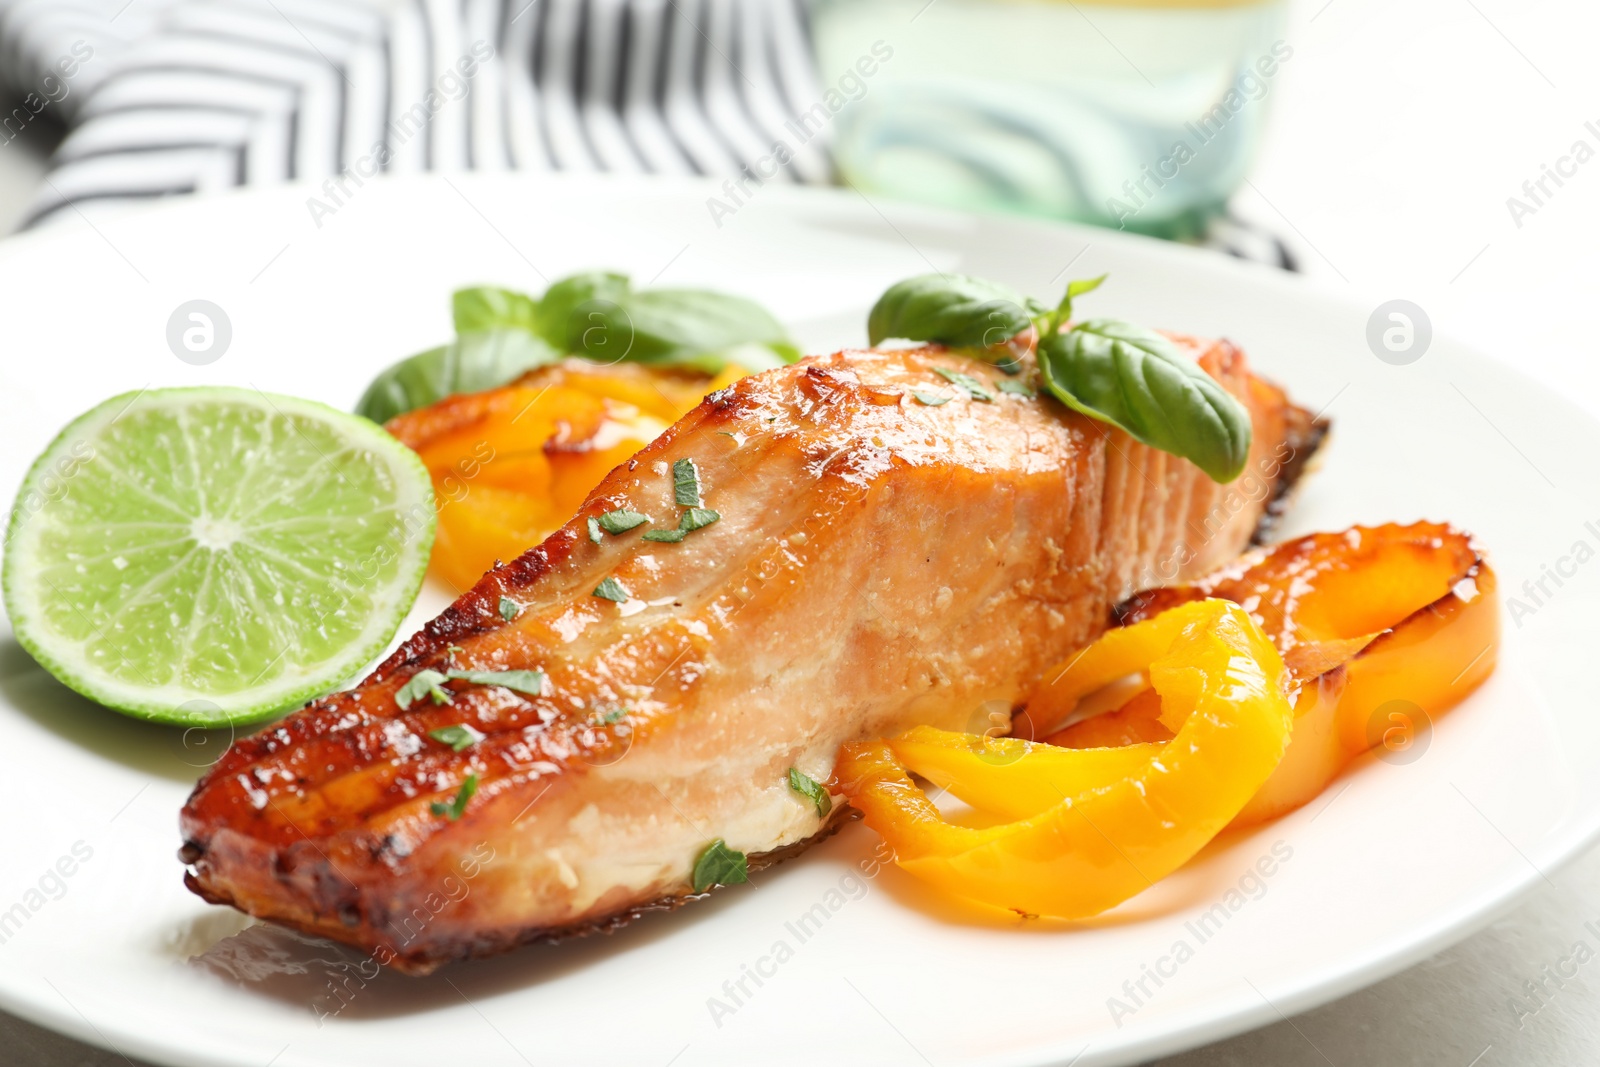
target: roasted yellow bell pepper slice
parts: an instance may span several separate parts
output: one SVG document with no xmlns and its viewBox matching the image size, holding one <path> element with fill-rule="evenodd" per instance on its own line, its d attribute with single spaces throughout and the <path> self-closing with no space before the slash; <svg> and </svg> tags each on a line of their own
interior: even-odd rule
<svg viewBox="0 0 1600 1067">
<path fill-rule="evenodd" d="M 1079 656 L 1058 684 L 1084 694 L 1142 669 L 1162 702 L 1161 720 L 1176 733 L 1166 744 L 1141 746 L 1137 755 L 1114 749 L 1072 750 L 917 729 L 895 742 L 875 741 L 843 746 L 834 774 L 837 785 L 890 845 L 904 870 L 952 894 L 1026 914 L 1076 918 L 1096 915 L 1138 893 L 1186 862 L 1237 814 L 1282 759 L 1293 723 L 1286 670 L 1279 653 L 1246 612 L 1227 601 L 1206 599 L 1109 633 Z M 980 830 L 948 822 L 907 773 L 907 768 L 944 782 L 957 797 L 1014 821 Z"/>
<path fill-rule="evenodd" d="M 887 743 L 893 756 L 908 768 L 981 811 L 1013 819 L 1029 818 L 1060 802 L 1063 796 L 1076 796 L 1095 787 L 1142 773 L 1161 746 L 1155 745 L 1070 749 L 1008 737 L 992 738 L 919 726 Z"/>
</svg>

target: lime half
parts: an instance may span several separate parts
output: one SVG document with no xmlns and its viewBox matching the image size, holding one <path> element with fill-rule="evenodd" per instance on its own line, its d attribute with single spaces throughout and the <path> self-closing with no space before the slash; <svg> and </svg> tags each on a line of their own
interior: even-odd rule
<svg viewBox="0 0 1600 1067">
<path fill-rule="evenodd" d="M 347 680 L 380 653 L 413 603 L 425 571 L 434 534 L 435 512 L 429 475 L 417 456 L 370 421 L 312 402 L 240 388 L 182 388 L 116 396 L 70 423 L 32 466 L 12 511 L 3 569 L 4 602 L 19 642 L 62 683 L 103 704 L 138 717 L 195 725 L 248 723 L 305 702 Z"/>
</svg>

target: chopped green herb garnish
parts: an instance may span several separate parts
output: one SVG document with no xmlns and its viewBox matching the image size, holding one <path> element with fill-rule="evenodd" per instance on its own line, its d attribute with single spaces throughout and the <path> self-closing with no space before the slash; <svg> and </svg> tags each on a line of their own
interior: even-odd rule
<svg viewBox="0 0 1600 1067">
<path fill-rule="evenodd" d="M 714 510 L 701 507 L 690 507 L 680 515 L 679 528 L 675 530 L 657 529 L 646 532 L 643 536 L 644 540 L 673 543 L 681 542 L 688 533 L 702 528 L 721 519 L 720 513 Z"/>
<path fill-rule="evenodd" d="M 451 703 L 449 692 L 441 687 L 447 676 L 435 670 L 423 669 L 414 674 L 395 694 L 395 701 L 402 710 L 406 710 L 415 702 L 425 696 L 431 697 L 436 704 Z"/>
<path fill-rule="evenodd" d="M 690 458 L 680 458 L 673 463 L 674 500 L 677 505 L 685 507 L 698 507 L 702 502 L 697 467 Z"/>
<path fill-rule="evenodd" d="M 645 523 L 650 521 L 649 516 L 624 508 L 619 508 L 599 516 L 597 521 L 600 528 L 606 532 L 614 535 L 623 533 Z"/>
<path fill-rule="evenodd" d="M 1020 374 L 1022 370 L 1022 364 L 1016 357 L 1008 353 L 995 362 L 994 366 L 1003 373 L 1010 376 L 1015 376 Z"/>
<path fill-rule="evenodd" d="M 791 789 L 812 802 L 819 818 L 824 817 L 830 812 L 832 805 L 831 797 L 825 787 L 796 768 L 791 768 L 788 773 L 788 783 Z"/>
<path fill-rule="evenodd" d="M 477 685 L 489 685 L 500 686 L 531 695 L 541 695 L 544 687 L 545 675 L 541 671 L 525 670 L 452 670 L 447 673 L 447 677 Z"/>
<path fill-rule="evenodd" d="M 603 538 L 600 526 L 596 518 L 592 516 L 586 519 L 589 539 L 596 544 L 602 543 Z"/>
<path fill-rule="evenodd" d="M 996 383 L 997 389 L 1002 393 L 1032 398 L 1036 395 L 1033 389 L 1023 381 L 1012 379 L 1003 379 Z"/>
<path fill-rule="evenodd" d="M 720 513 L 714 510 L 700 507 L 692 507 L 683 513 L 680 519 L 680 530 L 687 532 L 697 530 L 716 522 L 721 518 Z"/>
<path fill-rule="evenodd" d="M 701 893 L 716 885 L 730 885 L 748 882 L 748 866 L 745 854 L 729 847 L 719 838 L 711 842 L 698 857 L 693 869 L 692 882 L 694 892 Z"/>
<path fill-rule="evenodd" d="M 597 717 L 597 724 L 608 725 L 613 724 L 619 721 L 628 714 L 628 708 L 614 708 Z"/>
<path fill-rule="evenodd" d="M 518 605 L 508 597 L 500 596 L 498 604 L 498 611 L 503 620 L 508 622 L 513 620 L 519 613 L 520 609 Z"/>
<path fill-rule="evenodd" d="M 915 399 L 921 403 L 928 406 L 941 406 L 948 403 L 953 398 L 936 394 L 929 393 L 913 389 L 911 392 Z"/>
<path fill-rule="evenodd" d="M 463 647 L 457 645 L 451 644 L 446 647 L 447 653 L 456 654 L 462 653 L 465 651 Z"/>
<path fill-rule="evenodd" d="M 475 793 L 478 785 L 478 774 L 472 773 L 465 778 L 457 794 L 448 804 L 436 801 L 430 804 L 430 811 L 436 816 L 445 816 L 452 822 L 460 819 L 464 813 L 467 804 Z"/>
<path fill-rule="evenodd" d="M 618 581 L 614 577 L 608 576 L 591 592 L 593 596 L 619 603 L 626 602 L 630 597 L 629 591 Z"/>
<path fill-rule="evenodd" d="M 993 401 L 993 395 L 985 387 L 983 382 L 970 375 L 940 367 L 934 367 L 935 371 L 947 380 L 965 390 L 973 399 L 988 402 Z"/>
<path fill-rule="evenodd" d="M 466 724 L 457 724 L 435 729 L 428 732 L 430 738 L 448 746 L 458 753 L 482 740 L 485 735 Z"/>
</svg>

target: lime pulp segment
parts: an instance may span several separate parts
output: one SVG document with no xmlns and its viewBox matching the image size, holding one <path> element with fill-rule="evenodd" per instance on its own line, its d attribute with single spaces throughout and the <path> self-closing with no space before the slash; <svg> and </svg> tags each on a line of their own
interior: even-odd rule
<svg viewBox="0 0 1600 1067">
<path fill-rule="evenodd" d="M 3 574 L 6 607 L 20 642 L 60 680 L 94 700 L 137 716 L 184 723 L 246 722 L 266 717 L 338 686 L 383 650 L 416 597 L 433 543 L 435 513 L 429 476 L 417 456 L 373 423 L 316 403 L 242 388 L 148 390 L 107 400 L 69 425 L 34 464 L 12 511 Z"/>
</svg>

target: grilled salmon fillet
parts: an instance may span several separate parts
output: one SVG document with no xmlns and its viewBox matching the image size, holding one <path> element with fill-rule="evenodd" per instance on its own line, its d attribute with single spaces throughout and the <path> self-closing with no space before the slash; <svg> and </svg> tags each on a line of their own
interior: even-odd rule
<svg viewBox="0 0 1600 1067">
<path fill-rule="evenodd" d="M 519 558 L 496 568 L 353 689 L 331 695 L 232 747 L 199 783 L 180 815 L 188 887 L 208 900 L 362 948 L 402 970 L 421 974 L 448 960 L 615 926 L 641 913 L 696 898 L 690 873 L 698 855 L 717 837 L 758 865 L 795 852 L 831 826 L 788 781 L 790 768 L 826 783 L 839 744 L 926 724 L 955 730 L 1005 725 L 1045 669 L 1101 633 L 1114 606 L 1139 589 L 1205 574 L 1243 549 L 1317 446 L 1323 426 L 1250 371 L 1234 346 L 1173 338 L 1250 409 L 1255 433 L 1245 476 L 1222 487 L 1191 465 L 1040 396 L 1000 390 L 1003 380 L 1038 389 L 1031 362 L 1017 379 L 939 348 L 842 352 L 748 378 L 719 391 L 600 483 L 571 522 Z M 420 670 L 543 671 L 539 692 L 449 680 L 447 705 L 421 698 L 402 711 L 396 693 Z M 674 463 L 693 460 L 704 505 L 721 518 L 670 543 L 642 539 L 644 530 L 679 527 Z M 623 534 L 592 532 L 590 520 L 623 507 L 653 520 Z M 483 736 L 458 752 L 428 734 L 459 723 Z M 939 371 L 969 375 L 973 390 Z"/>
</svg>

